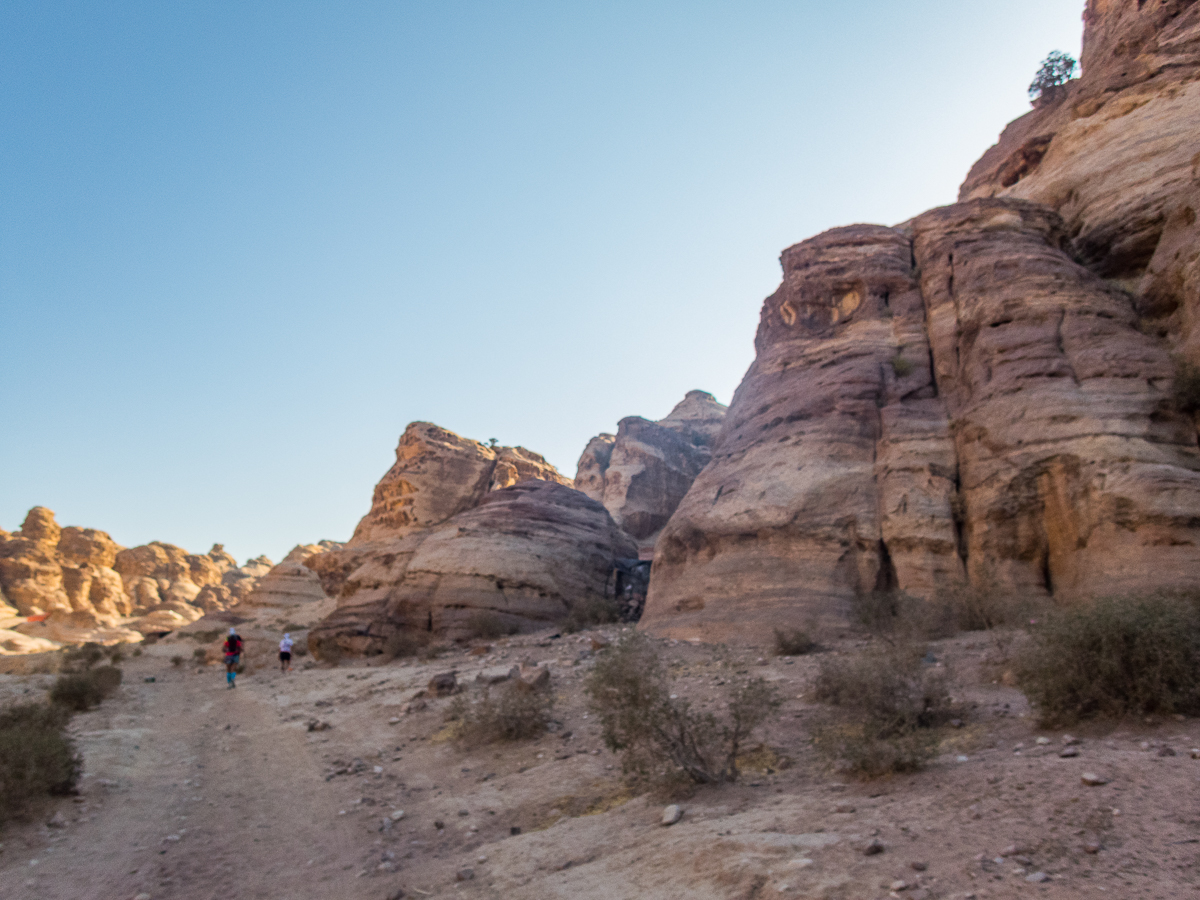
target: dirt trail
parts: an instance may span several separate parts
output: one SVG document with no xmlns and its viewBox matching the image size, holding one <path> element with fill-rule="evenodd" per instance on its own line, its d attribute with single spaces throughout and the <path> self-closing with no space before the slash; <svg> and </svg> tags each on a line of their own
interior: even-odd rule
<svg viewBox="0 0 1200 900">
<path fill-rule="evenodd" d="M 245 678 L 236 690 L 225 690 L 223 672 L 212 666 L 198 674 L 186 668 L 164 672 L 161 663 L 136 664 L 126 665 L 126 683 L 121 696 L 76 719 L 73 728 L 87 764 L 80 801 L 59 807 L 67 825 L 7 843 L 0 857 L 0 895 L 9 900 L 68 898 L 75 900 L 131 900 L 143 892 L 156 900 L 219 898 L 379 897 L 378 884 L 371 889 L 357 876 L 359 851 L 350 823 L 338 818 L 338 805 L 307 743 L 302 723 L 283 723 L 269 701 L 271 685 L 279 676 Z M 157 681 L 145 684 L 143 669 L 153 672 Z"/>
</svg>

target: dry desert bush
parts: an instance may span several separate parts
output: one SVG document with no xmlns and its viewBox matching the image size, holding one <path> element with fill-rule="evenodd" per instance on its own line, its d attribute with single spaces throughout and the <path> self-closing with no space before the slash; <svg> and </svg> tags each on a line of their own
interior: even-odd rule
<svg viewBox="0 0 1200 900">
<path fill-rule="evenodd" d="M 1030 642 L 1018 658 L 1017 671 L 1020 686 L 1038 712 L 1043 724 L 1066 723 L 1085 718 L 1159 714 L 1200 715 L 1200 596 L 1161 595 L 1139 598 L 1104 598 L 1086 606 L 1052 611 L 1030 627 Z"/>
<path fill-rule="evenodd" d="M 0 824 L 21 813 L 38 800 L 48 795 L 68 794 L 73 790 L 81 770 L 82 762 L 64 731 L 70 715 L 66 708 L 29 702 L 0 711 Z"/>
<path fill-rule="evenodd" d="M 776 656 L 794 656 L 803 655 L 814 652 L 819 649 L 819 645 L 811 636 L 810 631 L 803 629 L 783 629 L 775 628 L 774 633 L 774 650 Z"/>
<path fill-rule="evenodd" d="M 831 656 L 822 663 L 813 688 L 813 698 L 834 708 L 814 729 L 816 749 L 846 772 L 865 778 L 918 770 L 937 753 L 938 737 L 933 729 L 948 720 L 951 711 L 945 671 L 927 664 L 924 648 L 917 644 L 870 651 L 856 656 Z"/>
<path fill-rule="evenodd" d="M 431 641 L 431 635 L 428 631 L 406 630 L 400 630 L 389 636 L 384 643 L 383 654 L 390 659 L 394 659 L 420 656 L 429 648 Z"/>
<path fill-rule="evenodd" d="M 695 710 L 688 701 L 672 696 L 669 680 L 651 640 L 637 632 L 629 632 L 599 657 L 586 683 L 590 709 L 599 716 L 605 743 L 613 751 L 620 752 L 626 772 L 644 777 L 669 778 L 678 774 L 697 784 L 737 780 L 737 758 L 750 738 L 770 717 L 781 703 L 775 691 L 762 678 L 736 681 L 728 689 L 724 715 Z"/>
<path fill-rule="evenodd" d="M 555 699 L 552 691 L 545 687 L 531 689 L 518 682 L 509 682 L 494 690 L 486 688 L 472 700 L 461 695 L 454 700 L 447 717 L 458 723 L 456 738 L 464 747 L 475 747 L 495 743 L 528 740 L 544 734 L 551 719 Z"/>
<path fill-rule="evenodd" d="M 468 617 L 467 626 L 470 638 L 477 638 L 487 640 L 492 640 L 517 633 L 519 629 L 516 623 L 512 621 L 507 621 L 499 614 L 491 610 L 477 610 Z"/>
<path fill-rule="evenodd" d="M 85 711 L 100 704 L 104 699 L 112 695 L 120 685 L 122 680 L 122 673 L 119 668 L 112 666 L 101 666 L 81 672 L 62 674 L 56 680 L 50 691 L 50 698 L 52 702 L 72 711 Z"/>
<path fill-rule="evenodd" d="M 601 625 L 616 623 L 620 618 L 620 607 L 615 600 L 594 597 L 586 600 L 578 601 L 572 604 L 570 611 L 562 626 L 564 631 L 568 633 L 574 633 Z"/>
</svg>

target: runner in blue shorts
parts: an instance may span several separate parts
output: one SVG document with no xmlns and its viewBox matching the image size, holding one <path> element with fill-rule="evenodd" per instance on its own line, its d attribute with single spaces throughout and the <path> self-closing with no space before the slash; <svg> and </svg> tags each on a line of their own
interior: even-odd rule
<svg viewBox="0 0 1200 900">
<path fill-rule="evenodd" d="M 229 688 L 236 688 L 236 671 L 244 645 L 242 639 L 236 632 L 235 628 L 231 627 L 223 646 L 225 662 L 227 670 L 227 684 Z"/>
</svg>

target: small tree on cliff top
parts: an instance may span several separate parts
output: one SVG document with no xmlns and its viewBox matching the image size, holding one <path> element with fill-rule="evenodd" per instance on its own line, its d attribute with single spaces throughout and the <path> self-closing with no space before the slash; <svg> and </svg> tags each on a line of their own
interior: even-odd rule
<svg viewBox="0 0 1200 900">
<path fill-rule="evenodd" d="M 1035 103 L 1043 98 L 1050 99 L 1056 94 L 1061 86 L 1070 80 L 1075 71 L 1077 64 L 1076 60 L 1068 54 L 1055 50 L 1050 53 L 1042 63 L 1028 89 L 1029 98 Z"/>
</svg>

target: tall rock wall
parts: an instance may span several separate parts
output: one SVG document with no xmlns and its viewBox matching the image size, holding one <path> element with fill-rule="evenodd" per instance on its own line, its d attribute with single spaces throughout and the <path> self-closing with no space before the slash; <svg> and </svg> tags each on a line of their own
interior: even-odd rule
<svg viewBox="0 0 1200 900">
<path fill-rule="evenodd" d="M 1086 12 L 1081 76 L 1009 126 L 972 169 L 961 188 L 959 200 L 998 196 L 1030 199 L 1050 206 L 1062 215 L 1071 254 L 1102 276 L 1115 279 L 1134 296 L 1145 330 L 1153 330 L 1188 361 L 1200 365 L 1200 247 L 1200 41 L 1200 2 L 1193 0 L 1090 0 Z"/>
<path fill-rule="evenodd" d="M 652 554 L 658 536 L 699 473 L 711 458 L 712 448 L 727 409 L 710 394 L 699 390 L 689 392 L 667 417 L 657 422 L 634 416 L 620 420 L 617 435 L 601 434 L 591 440 L 579 460 L 574 487 L 602 503 L 620 526 L 638 541 L 639 551 L 646 558 Z"/>
<path fill-rule="evenodd" d="M 783 252 L 783 285 L 764 305 L 756 342 L 757 358 L 734 397 L 711 462 L 697 478 L 659 539 L 643 625 L 656 633 L 716 640 L 769 638 L 772 627 L 844 622 L 852 599 L 869 591 L 897 589 L 929 599 L 970 586 L 1071 603 L 1100 595 L 1200 586 L 1200 456 L 1195 419 L 1175 388 L 1180 364 L 1197 357 L 1200 148 L 1200 2 L 1092 0 L 1087 7 L 1082 78 L 1049 96 L 1010 127 L 970 172 L 957 205 L 931 211 L 898 228 L 859 226 L 835 229 Z"/>
<path fill-rule="evenodd" d="M 959 204 L 919 216 L 906 231 L 870 225 L 836 229 L 784 251 L 784 284 L 764 305 L 756 342 L 757 358 L 734 397 L 713 460 L 695 482 L 659 541 L 643 625 L 658 633 L 711 639 L 766 638 L 772 627 L 842 622 L 855 595 L 894 588 L 927 598 L 971 584 L 1067 601 L 1112 592 L 1200 585 L 1200 455 L 1192 422 L 1172 406 L 1172 361 L 1161 343 L 1138 330 L 1136 310 L 1129 296 L 1068 256 L 1065 224 L 1051 209 L 1024 201 L 992 199 Z"/>
</svg>

